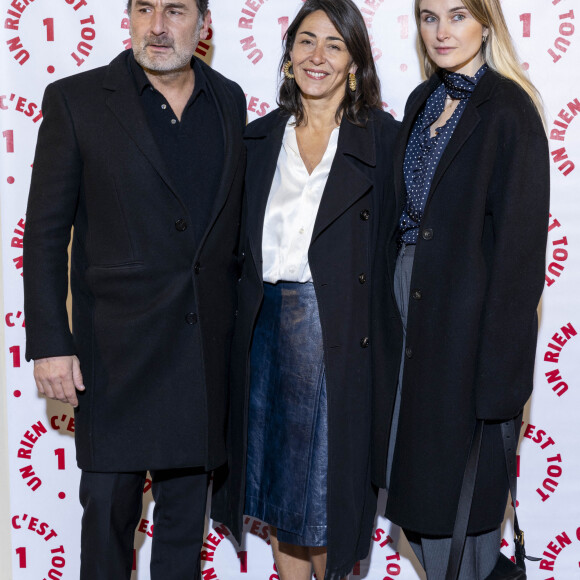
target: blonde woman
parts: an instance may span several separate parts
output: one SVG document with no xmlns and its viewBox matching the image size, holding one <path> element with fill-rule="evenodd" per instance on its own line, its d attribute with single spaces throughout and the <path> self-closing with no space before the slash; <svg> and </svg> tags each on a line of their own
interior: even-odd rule
<svg viewBox="0 0 580 580">
<path fill-rule="evenodd" d="M 396 152 L 396 187 L 402 212 L 393 241 L 393 254 L 397 253 L 394 294 L 403 323 L 405 341 L 398 387 L 389 394 L 386 409 L 391 425 L 384 439 L 387 451 L 388 518 L 402 526 L 430 580 L 444 579 L 463 476 L 477 420 L 485 420 L 478 473 L 460 575 L 463 580 L 486 579 L 498 559 L 508 487 L 500 424 L 512 419 L 518 432 L 522 409 L 531 393 L 537 329 L 536 310 L 543 288 L 549 200 L 549 161 L 539 96 L 519 66 L 498 0 L 415 0 L 415 15 L 428 79 L 413 92 L 407 102 L 400 146 Z M 393 348 L 391 359 L 399 356 Z"/>
</svg>

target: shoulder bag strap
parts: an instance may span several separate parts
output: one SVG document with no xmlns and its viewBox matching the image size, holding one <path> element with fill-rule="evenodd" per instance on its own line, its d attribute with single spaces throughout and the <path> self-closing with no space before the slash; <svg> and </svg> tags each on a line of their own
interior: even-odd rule
<svg viewBox="0 0 580 580">
<path fill-rule="evenodd" d="M 475 485 L 481 445 L 484 421 L 479 419 L 476 425 L 475 432 L 473 437 L 461 488 L 457 513 L 454 528 L 445 580 L 455 580 L 458 578 L 468 525 Z"/>
<path fill-rule="evenodd" d="M 517 505 L 517 470 L 515 456 L 516 458 L 517 439 L 513 420 L 509 420 L 501 424 L 502 436 L 511 496 L 514 509 L 514 533 L 515 555 L 516 564 L 523 570 L 525 570 L 525 559 L 532 561 L 539 561 L 542 559 L 526 555 L 524 541 L 524 534 L 519 526 L 516 507 Z"/>
</svg>

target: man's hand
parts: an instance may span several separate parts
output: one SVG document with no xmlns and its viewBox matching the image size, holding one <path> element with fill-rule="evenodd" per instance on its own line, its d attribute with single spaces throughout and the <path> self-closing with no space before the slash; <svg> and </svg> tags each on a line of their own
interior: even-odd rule
<svg viewBox="0 0 580 580">
<path fill-rule="evenodd" d="M 83 379 L 80 367 L 80 362 L 76 356 L 60 356 L 40 359 L 34 361 L 34 376 L 38 391 L 46 397 L 70 404 L 74 407 L 78 407 L 78 402 L 76 390 L 84 391 Z"/>
</svg>

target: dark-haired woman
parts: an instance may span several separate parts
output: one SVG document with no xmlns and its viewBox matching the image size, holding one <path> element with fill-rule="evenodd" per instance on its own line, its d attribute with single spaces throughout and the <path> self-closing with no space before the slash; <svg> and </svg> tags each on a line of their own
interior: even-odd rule
<svg viewBox="0 0 580 580">
<path fill-rule="evenodd" d="M 233 345 L 232 416 L 228 509 L 223 518 L 239 536 L 245 497 L 245 513 L 268 523 L 277 570 L 282 580 L 309 580 L 313 569 L 319 579 L 342 579 L 368 551 L 376 503 L 370 477 L 371 381 L 371 294 L 376 249 L 383 203 L 386 215 L 394 215 L 392 151 L 398 124 L 381 109 L 380 88 L 362 15 L 351 0 L 306 0 L 287 32 L 278 109 L 248 126 L 245 138 L 247 149 L 246 205 L 237 324 Z"/>
<path fill-rule="evenodd" d="M 486 579 L 498 560 L 508 489 L 508 481 L 500 423 L 513 423 L 514 433 L 519 432 L 521 412 L 532 390 L 537 328 L 536 310 L 543 288 L 549 201 L 549 158 L 547 142 L 541 118 L 541 100 L 518 63 L 498 0 L 415 0 L 415 15 L 428 79 L 409 96 L 396 158 L 396 188 L 403 207 L 396 236 L 399 250 L 395 276 L 396 299 L 407 334 L 397 398 L 390 430 L 387 517 L 402 526 L 430 580 L 444 579 L 464 473 L 478 419 L 484 421 L 480 459 L 460 575 L 461 580 Z"/>
</svg>

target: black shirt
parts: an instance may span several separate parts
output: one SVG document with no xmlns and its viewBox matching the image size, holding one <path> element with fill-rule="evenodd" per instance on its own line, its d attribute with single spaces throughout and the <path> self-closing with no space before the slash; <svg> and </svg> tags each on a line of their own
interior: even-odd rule
<svg viewBox="0 0 580 580">
<path fill-rule="evenodd" d="M 180 122 L 163 95 L 152 86 L 144 71 L 135 60 L 131 52 L 129 64 L 153 136 L 170 173 L 172 182 L 189 213 L 184 225 L 193 228 L 197 245 L 201 241 L 209 222 L 223 169 L 224 161 L 224 141 L 221 118 L 211 89 L 199 63 L 194 57 L 191 63 L 195 76 L 195 86 L 182 114 Z"/>
</svg>

